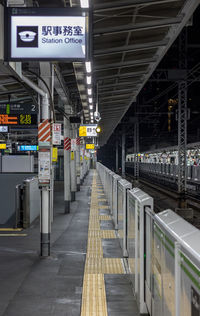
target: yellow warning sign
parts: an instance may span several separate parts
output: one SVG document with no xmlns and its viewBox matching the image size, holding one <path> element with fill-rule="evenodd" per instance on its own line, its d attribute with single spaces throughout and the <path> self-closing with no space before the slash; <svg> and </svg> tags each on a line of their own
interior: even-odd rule
<svg viewBox="0 0 200 316">
<path fill-rule="evenodd" d="M 52 160 L 53 162 L 57 162 L 58 160 L 58 151 L 57 147 L 53 147 L 52 154 Z"/>
<path fill-rule="evenodd" d="M 6 144 L 0 144 L 0 149 L 6 149 Z"/>
<path fill-rule="evenodd" d="M 86 144 L 86 149 L 95 149 L 95 145 L 93 144 Z"/>
<path fill-rule="evenodd" d="M 71 160 L 74 160 L 74 153 L 75 152 L 71 151 Z"/>
<path fill-rule="evenodd" d="M 80 137 L 84 137 L 87 136 L 87 126 L 80 126 L 79 129 L 79 135 Z"/>
</svg>

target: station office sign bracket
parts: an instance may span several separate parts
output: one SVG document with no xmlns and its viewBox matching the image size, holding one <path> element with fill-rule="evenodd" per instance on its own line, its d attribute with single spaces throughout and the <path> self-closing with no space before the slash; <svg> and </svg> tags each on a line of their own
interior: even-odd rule
<svg viewBox="0 0 200 316">
<path fill-rule="evenodd" d="M 38 61 L 83 61 L 87 59 L 89 53 L 88 49 L 89 37 L 88 31 L 89 27 L 89 12 L 87 9 L 69 8 L 49 8 L 23 7 L 13 8 L 14 7 L 5 8 L 5 14 L 4 16 L 5 26 L 4 30 L 5 36 L 4 48 L 5 46 L 4 59 L 6 61 L 29 61 L 33 60 Z"/>
</svg>

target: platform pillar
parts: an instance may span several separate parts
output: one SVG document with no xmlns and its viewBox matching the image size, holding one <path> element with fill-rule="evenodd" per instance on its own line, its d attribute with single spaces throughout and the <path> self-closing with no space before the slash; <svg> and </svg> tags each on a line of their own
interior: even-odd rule
<svg viewBox="0 0 200 316">
<path fill-rule="evenodd" d="M 122 175 L 124 178 L 125 174 L 125 157 L 126 159 L 125 154 L 125 138 L 126 136 L 125 131 L 125 127 L 123 127 L 122 136 Z"/>
<path fill-rule="evenodd" d="M 64 119 L 64 202 L 65 214 L 70 213 L 70 209 L 71 193 L 71 176 L 70 172 L 71 172 L 70 168 L 71 154 L 71 147 L 70 128 L 70 121 L 65 116 Z M 66 105 L 65 105 L 65 111 L 67 114 L 68 110 L 68 106 Z"/>
<path fill-rule="evenodd" d="M 78 135 L 78 129 L 77 131 L 76 146 L 77 146 L 76 153 L 76 165 L 77 181 L 77 191 L 80 191 L 80 137 Z"/>
<path fill-rule="evenodd" d="M 71 201 L 75 201 L 75 197 L 77 189 L 77 183 L 76 166 L 76 152 L 71 150 L 71 164 L 70 162 L 71 170 Z M 71 133 L 71 138 L 74 139 L 76 138 L 76 128 L 74 124 L 72 124 Z"/>
</svg>

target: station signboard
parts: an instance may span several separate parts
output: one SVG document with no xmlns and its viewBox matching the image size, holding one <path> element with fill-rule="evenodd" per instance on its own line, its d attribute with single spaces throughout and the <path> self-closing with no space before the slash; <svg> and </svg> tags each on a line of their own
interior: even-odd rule
<svg viewBox="0 0 200 316">
<path fill-rule="evenodd" d="M 19 103 L 2 103 L 4 104 L 0 104 L 0 114 L 34 114 L 38 113 L 38 108 L 37 106 L 33 104 Z"/>
<path fill-rule="evenodd" d="M 22 8 L 5 8 L 5 20 L 6 24 L 5 31 L 5 59 L 8 60 L 18 61 L 31 60 L 44 60 L 48 61 L 53 60 L 63 60 L 80 61 L 85 59 L 87 55 L 87 50 L 88 36 L 87 32 L 88 28 L 88 11 L 75 8 L 46 8 L 30 7 Z"/>
<path fill-rule="evenodd" d="M 96 133 L 97 124 L 90 124 L 88 125 L 81 125 L 79 128 L 79 136 L 82 137 L 97 137 L 97 131 Z"/>
<path fill-rule="evenodd" d="M 0 126 L 4 125 L 9 126 L 7 125 L 16 126 L 24 126 L 37 125 L 37 114 L 4 114 L 0 114 Z"/>
</svg>

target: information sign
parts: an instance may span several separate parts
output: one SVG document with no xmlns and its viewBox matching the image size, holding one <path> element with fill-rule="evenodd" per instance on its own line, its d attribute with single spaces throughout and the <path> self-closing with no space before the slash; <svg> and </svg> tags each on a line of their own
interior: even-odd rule
<svg viewBox="0 0 200 316">
<path fill-rule="evenodd" d="M 33 104 L 17 103 L 3 103 L 5 104 L 0 104 L 0 114 L 16 114 L 14 115 L 21 114 L 34 114 L 38 113 L 38 107 L 35 107 L 37 106 Z"/>
<path fill-rule="evenodd" d="M 20 146 L 19 147 L 19 151 L 37 151 L 38 150 L 38 146 L 36 145 L 22 145 Z"/>
<path fill-rule="evenodd" d="M 6 144 L 2 144 L 1 142 L 0 147 L 0 149 L 6 149 Z"/>
<path fill-rule="evenodd" d="M 50 150 L 48 149 L 40 149 L 39 152 L 38 166 L 39 170 L 38 178 L 39 180 L 39 184 L 49 184 L 50 182 L 50 169 L 51 157 Z"/>
<path fill-rule="evenodd" d="M 91 150 L 95 149 L 95 145 L 93 144 L 86 144 L 86 149 Z"/>
<path fill-rule="evenodd" d="M 82 137 L 97 137 L 97 131 L 96 133 L 97 124 L 91 124 L 89 125 L 81 125 L 79 128 L 79 136 Z"/>
<path fill-rule="evenodd" d="M 32 114 L 34 115 L 28 114 L 22 114 L 18 115 L 10 114 L 0 114 L 0 125 L 9 125 L 24 126 L 37 125 L 37 114 Z"/>
<path fill-rule="evenodd" d="M 76 151 L 77 150 L 76 139 L 71 139 L 71 151 Z"/>
<path fill-rule="evenodd" d="M 53 145 L 61 145 L 61 124 L 54 123 L 53 126 Z"/>
<path fill-rule="evenodd" d="M 8 126 L 0 126 L 0 133 L 7 133 L 8 131 Z"/>
<path fill-rule="evenodd" d="M 86 54 L 87 32 L 88 26 L 87 11 L 82 10 L 75 8 L 31 8 L 25 7 L 27 8 L 7 8 L 5 11 L 5 20 L 7 24 L 7 27 L 5 39 L 5 46 L 7 46 L 7 60 L 21 61 L 26 60 L 68 60 L 76 61 L 86 59 Z"/>
</svg>

